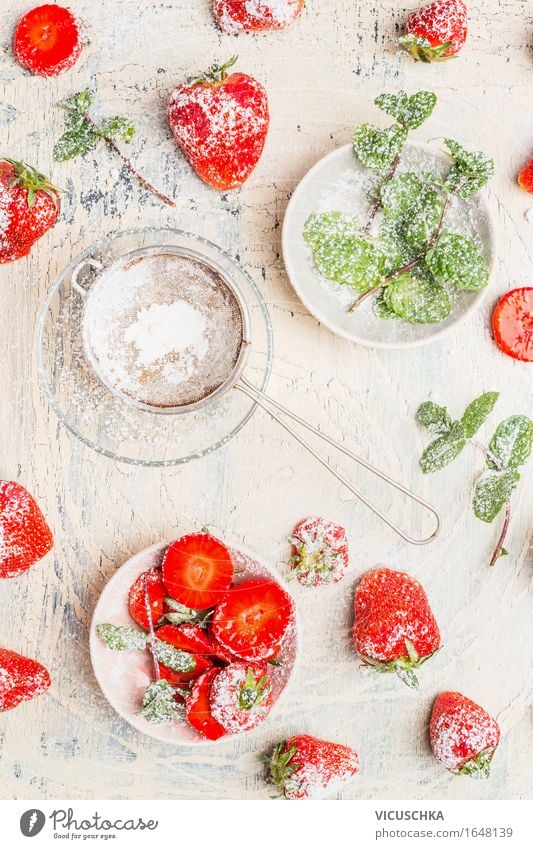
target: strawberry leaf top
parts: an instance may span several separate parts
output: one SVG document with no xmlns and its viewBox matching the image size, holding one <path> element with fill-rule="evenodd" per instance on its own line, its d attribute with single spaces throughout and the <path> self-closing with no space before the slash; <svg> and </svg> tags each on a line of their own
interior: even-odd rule
<svg viewBox="0 0 533 849">
<path fill-rule="evenodd" d="M 26 190 L 28 207 L 32 208 L 35 203 L 37 192 L 42 191 L 52 198 L 56 206 L 58 206 L 58 194 L 60 190 L 55 186 L 41 173 L 31 166 L 21 161 L 14 160 L 7 157 L 1 157 L 4 161 L 9 163 L 13 167 L 14 175 L 10 183 L 11 186 L 17 186 Z"/>
<path fill-rule="evenodd" d="M 477 779 L 487 779 L 490 775 L 490 768 L 492 760 L 497 747 L 492 747 L 482 751 L 475 757 L 470 759 L 462 764 L 460 768 L 457 770 L 457 774 L 464 775 Z"/>
<path fill-rule="evenodd" d="M 270 780 L 279 790 L 278 798 L 286 798 L 286 789 L 289 782 L 294 773 L 300 768 L 300 764 L 293 760 L 296 754 L 296 746 L 292 746 L 285 752 L 286 741 L 282 741 L 276 745 L 268 762 L 270 770 Z"/>
<path fill-rule="evenodd" d="M 456 57 L 452 54 L 447 54 L 452 46 L 452 41 L 447 41 L 440 45 L 432 46 L 428 39 L 422 36 L 417 36 L 413 34 L 407 34 L 399 37 L 399 44 L 417 61 L 421 61 L 425 63 L 438 62 L 446 61 Z"/>
<path fill-rule="evenodd" d="M 222 65 L 212 64 L 205 73 L 198 77 L 192 79 L 190 83 L 195 84 L 211 85 L 223 82 L 228 77 L 228 72 L 236 63 L 238 59 L 238 55 L 234 55 Z"/>
<path fill-rule="evenodd" d="M 241 710 L 248 711 L 261 704 L 267 698 L 270 693 L 271 688 L 268 676 L 263 676 L 257 679 L 252 668 L 249 668 L 245 678 L 239 688 L 238 703 Z"/>
</svg>

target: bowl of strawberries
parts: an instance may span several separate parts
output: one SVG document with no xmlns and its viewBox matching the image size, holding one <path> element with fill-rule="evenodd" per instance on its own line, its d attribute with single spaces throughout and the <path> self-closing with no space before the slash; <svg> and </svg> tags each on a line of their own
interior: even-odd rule
<svg viewBox="0 0 533 849">
<path fill-rule="evenodd" d="M 94 612 L 90 635 L 90 652 L 94 672 L 102 692 L 114 709 L 137 730 L 163 741 L 179 745 L 203 744 L 254 730 L 274 712 L 293 675 L 299 648 L 299 627 L 294 603 L 277 571 L 250 551 L 229 547 L 207 532 L 186 534 L 175 541 L 155 544 L 132 557 L 115 573 L 102 592 Z"/>
</svg>

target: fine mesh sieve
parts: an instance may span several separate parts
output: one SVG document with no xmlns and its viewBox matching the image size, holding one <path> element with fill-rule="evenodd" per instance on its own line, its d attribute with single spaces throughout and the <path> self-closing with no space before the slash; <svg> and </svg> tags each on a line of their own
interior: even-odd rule
<svg viewBox="0 0 533 849">
<path fill-rule="evenodd" d="M 251 341 L 248 311 L 240 291 L 221 268 L 192 251 L 167 245 L 140 249 L 126 254 L 105 268 L 97 260 L 84 259 L 74 271 L 72 285 L 85 299 L 82 329 L 85 356 L 104 386 L 131 405 L 152 413 L 180 414 L 212 406 L 216 400 L 235 387 L 264 410 L 356 497 L 406 541 L 415 545 L 425 545 L 438 535 L 441 523 L 439 514 L 429 503 L 255 387 L 242 375 Z M 434 531 L 426 538 L 412 538 L 368 499 L 282 417 L 287 418 L 368 470 L 430 513 L 435 521 Z M 88 290 L 78 284 L 79 274 L 86 264 L 100 272 Z M 162 332 L 161 315 L 156 308 L 165 308 L 165 319 Z"/>
</svg>

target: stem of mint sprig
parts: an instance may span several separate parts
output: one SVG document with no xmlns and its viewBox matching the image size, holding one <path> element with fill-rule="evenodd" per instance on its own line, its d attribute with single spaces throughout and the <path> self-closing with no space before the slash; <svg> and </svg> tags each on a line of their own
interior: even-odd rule
<svg viewBox="0 0 533 849">
<path fill-rule="evenodd" d="M 115 138 L 129 143 L 135 132 L 133 124 L 129 119 L 121 116 L 114 116 L 97 123 L 88 112 L 94 102 L 94 93 L 89 89 L 84 89 L 59 104 L 66 112 L 65 123 L 66 131 L 54 145 L 53 156 L 56 161 L 63 162 L 84 154 L 95 147 L 100 141 L 104 141 L 107 145 L 122 161 L 129 171 L 141 185 L 169 206 L 175 207 L 174 201 L 151 184 L 137 169 L 116 143 Z"/>
<path fill-rule="evenodd" d="M 499 424 L 484 454 L 487 468 L 476 481 L 472 503 L 476 518 L 491 524 L 505 506 L 504 523 L 489 565 L 494 566 L 500 557 L 507 554 L 504 545 L 511 519 L 511 496 L 520 481 L 519 468 L 529 459 L 533 446 L 533 423 L 527 416 L 513 415 Z M 456 458 L 490 415 L 499 396 L 497 392 L 487 392 L 469 404 L 460 420 L 452 420 L 446 408 L 430 401 L 423 403 L 419 408 L 416 415 L 417 421 L 437 437 L 425 448 L 420 461 L 420 465 L 424 475 L 441 470 Z"/>
<path fill-rule="evenodd" d="M 347 310 L 352 312 L 372 295 L 377 295 L 374 310 L 383 319 L 402 318 L 413 323 L 431 323 L 443 320 L 452 311 L 451 290 L 456 289 L 475 291 L 487 285 L 489 275 L 487 262 L 474 243 L 461 234 L 450 232 L 444 228 L 452 200 L 468 198 L 484 186 L 494 171 L 493 161 L 480 151 L 470 153 L 452 139 L 444 139 L 453 163 L 444 179 L 433 172 L 398 172 L 404 146 L 410 131 L 419 127 L 431 114 L 437 101 L 433 92 L 420 91 L 410 96 L 401 91 L 397 94 L 382 94 L 375 101 L 378 108 L 395 118 L 395 122 L 384 130 L 365 123 L 356 129 L 353 140 L 354 154 L 363 165 L 381 177 L 378 194 L 365 225 L 361 225 L 356 216 L 334 211 L 310 215 L 304 227 L 304 238 L 311 248 L 317 270 L 329 280 L 357 291 L 360 295 Z M 372 232 L 380 210 L 383 215 L 378 233 Z"/>
</svg>

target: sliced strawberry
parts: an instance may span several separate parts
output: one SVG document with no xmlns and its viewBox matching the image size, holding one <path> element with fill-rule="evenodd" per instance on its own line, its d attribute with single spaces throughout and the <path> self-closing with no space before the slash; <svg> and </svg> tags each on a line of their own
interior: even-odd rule
<svg viewBox="0 0 533 849">
<path fill-rule="evenodd" d="M 495 340 L 499 348 L 510 357 L 527 362 L 533 362 L 533 287 L 524 287 L 515 289 L 505 294 L 498 303 L 494 311 L 492 321 Z"/>
<path fill-rule="evenodd" d="M 16 481 L 0 481 L 0 578 L 11 578 L 20 575 L 48 553 L 54 544 L 52 534 L 40 509 L 30 493 Z"/>
<path fill-rule="evenodd" d="M 0 648 L 0 713 L 14 708 L 23 701 L 27 701 L 42 694 L 49 688 L 51 683 L 50 676 L 47 669 L 36 661 L 9 650 Z"/>
<path fill-rule="evenodd" d="M 82 44 L 79 27 L 75 17 L 68 9 L 57 5 L 47 4 L 34 8 L 21 17 L 15 30 L 13 48 L 16 59 L 34 74 L 45 76 L 55 76 L 71 68 L 77 60 L 82 50 Z"/>
<path fill-rule="evenodd" d="M 210 688 L 209 701 L 211 713 L 215 720 L 230 734 L 241 733 L 256 727 L 265 720 L 269 713 L 273 703 L 271 680 L 264 665 L 239 662 L 230 665 L 219 671 Z"/>
<path fill-rule="evenodd" d="M 175 672 L 164 665 L 160 664 L 161 676 L 170 683 L 180 685 L 196 679 L 205 672 L 214 666 L 210 658 L 213 654 L 213 647 L 210 640 L 202 629 L 193 625 L 184 625 L 178 626 L 169 624 L 160 627 L 155 631 L 158 639 L 180 650 L 193 654 L 196 664 L 195 669 L 188 673 Z"/>
<path fill-rule="evenodd" d="M 151 613 L 152 624 L 155 628 L 163 618 L 164 610 L 164 601 L 166 593 L 161 571 L 157 569 L 152 569 L 140 574 L 132 585 L 129 592 L 129 611 L 132 618 L 145 630 L 149 630 L 149 625 L 146 594 L 148 597 L 148 602 Z"/>
<path fill-rule="evenodd" d="M 230 585 L 233 579 L 234 568 L 230 553 L 224 544 L 209 534 L 205 533 L 197 533 L 184 536 L 171 544 L 166 552 L 163 564 L 163 578 L 169 595 L 185 606 L 197 610 L 202 610 L 216 605 Z"/>
<path fill-rule="evenodd" d="M 226 735 L 224 728 L 212 717 L 209 702 L 210 690 L 213 682 L 222 670 L 214 668 L 204 673 L 195 683 L 186 703 L 186 716 L 190 725 L 202 735 L 205 739 L 212 740 L 216 740 Z"/>
<path fill-rule="evenodd" d="M 246 660 L 269 660 L 277 655 L 293 615 L 293 604 L 287 593 L 276 582 L 257 579 L 238 584 L 229 590 L 214 611 L 211 627 L 215 639 L 230 652 Z"/>
<path fill-rule="evenodd" d="M 213 657 L 220 661 L 224 663 L 231 663 L 240 659 L 237 656 L 233 654 L 219 642 L 215 639 L 210 628 L 210 637 L 213 649 Z"/>
</svg>

